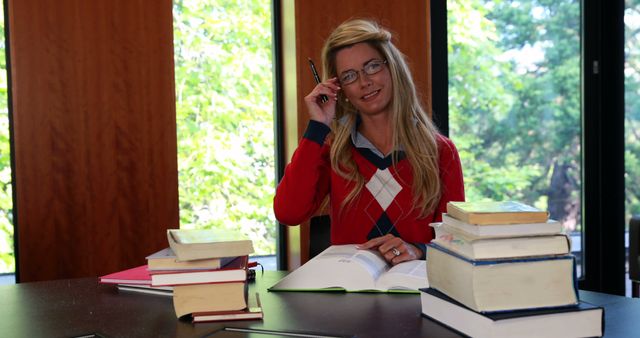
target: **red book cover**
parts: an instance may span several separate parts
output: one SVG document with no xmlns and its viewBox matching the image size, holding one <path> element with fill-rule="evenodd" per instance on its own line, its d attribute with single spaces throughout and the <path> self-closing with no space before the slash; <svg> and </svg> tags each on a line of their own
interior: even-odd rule
<svg viewBox="0 0 640 338">
<path fill-rule="evenodd" d="M 136 284 L 151 285 L 151 276 L 147 269 L 147 265 L 144 265 L 136 267 L 102 276 L 99 279 L 100 283 L 107 284 Z"/>
</svg>

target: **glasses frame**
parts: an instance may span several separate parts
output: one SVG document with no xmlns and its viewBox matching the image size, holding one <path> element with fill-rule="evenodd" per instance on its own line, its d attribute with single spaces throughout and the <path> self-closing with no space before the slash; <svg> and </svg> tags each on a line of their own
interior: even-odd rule
<svg viewBox="0 0 640 338">
<path fill-rule="evenodd" d="M 341 73 L 338 77 L 340 84 L 343 86 L 349 85 L 356 82 L 360 77 L 362 72 L 365 75 L 370 76 L 374 75 L 380 72 L 383 68 L 382 66 L 387 64 L 389 62 L 384 59 L 372 59 L 365 64 L 362 69 L 358 70 L 352 69 L 347 70 Z M 373 64 L 378 64 L 376 63 L 380 63 L 380 68 L 372 72 L 367 71 L 368 67 Z M 354 80 L 346 82 L 341 79 L 348 74 L 355 74 Z"/>
</svg>

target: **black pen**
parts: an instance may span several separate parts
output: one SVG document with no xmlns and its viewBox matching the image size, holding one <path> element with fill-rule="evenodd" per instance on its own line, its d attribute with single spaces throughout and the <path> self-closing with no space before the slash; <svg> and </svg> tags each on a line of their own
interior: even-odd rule
<svg viewBox="0 0 640 338">
<path fill-rule="evenodd" d="M 317 84 L 321 83 L 321 80 L 318 74 L 314 64 L 310 57 L 308 59 L 311 69 L 312 73 Z M 328 102 L 328 98 L 326 95 L 322 94 L 320 96 L 321 102 Z"/>
</svg>

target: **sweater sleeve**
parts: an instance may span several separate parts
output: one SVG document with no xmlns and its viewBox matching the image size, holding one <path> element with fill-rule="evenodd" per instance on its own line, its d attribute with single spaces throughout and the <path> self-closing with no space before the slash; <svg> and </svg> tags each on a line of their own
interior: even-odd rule
<svg viewBox="0 0 640 338">
<path fill-rule="evenodd" d="M 284 175 L 277 187 L 274 199 L 274 211 L 276 219 L 283 224 L 296 225 L 308 220 L 317 210 L 329 191 L 331 169 L 329 159 L 329 147 L 324 141 L 330 131 L 329 127 L 319 122 L 311 120 L 308 125 L 305 133 L 292 157 L 291 162 L 286 166 Z"/>
<path fill-rule="evenodd" d="M 439 136 L 439 166 L 441 182 L 442 195 L 433 219 L 434 222 L 440 222 L 442 219 L 442 213 L 446 213 L 446 206 L 449 201 L 465 201 L 463 174 L 461 164 L 458 152 L 453 142 L 449 139 L 443 136 Z"/>
</svg>

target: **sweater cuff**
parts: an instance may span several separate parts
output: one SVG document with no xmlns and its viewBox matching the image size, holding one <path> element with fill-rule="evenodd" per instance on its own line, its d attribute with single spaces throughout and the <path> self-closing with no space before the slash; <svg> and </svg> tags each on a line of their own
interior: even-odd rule
<svg viewBox="0 0 640 338">
<path fill-rule="evenodd" d="M 410 243 L 412 244 L 418 248 L 418 249 L 422 251 L 421 255 L 419 259 L 422 260 L 426 259 L 426 244 L 422 243 Z"/>
<path fill-rule="evenodd" d="M 314 120 L 310 120 L 304 135 L 304 138 L 306 138 L 323 146 L 326 136 L 330 133 L 331 129 L 328 126 L 320 122 Z"/>
</svg>

